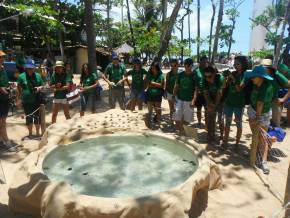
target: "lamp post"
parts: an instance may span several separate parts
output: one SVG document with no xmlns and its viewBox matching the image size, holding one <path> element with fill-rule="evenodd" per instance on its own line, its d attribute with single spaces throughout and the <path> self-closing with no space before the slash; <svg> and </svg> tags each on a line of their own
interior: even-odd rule
<svg viewBox="0 0 290 218">
<path fill-rule="evenodd" d="M 34 13 L 33 9 L 29 8 L 27 9 L 26 9 L 23 11 L 22 11 L 19 13 L 15 15 L 10 16 L 6 18 L 1 19 L 0 22 L 8 20 L 19 16 L 22 15 L 26 17 L 32 15 Z"/>
</svg>

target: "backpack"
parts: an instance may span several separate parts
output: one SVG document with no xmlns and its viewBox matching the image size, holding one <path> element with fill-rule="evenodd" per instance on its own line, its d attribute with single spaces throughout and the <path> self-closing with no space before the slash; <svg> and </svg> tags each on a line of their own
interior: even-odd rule
<svg viewBox="0 0 290 218">
<path fill-rule="evenodd" d="M 278 127 L 269 126 L 268 131 L 268 136 L 269 134 L 272 138 L 274 135 L 274 138 L 275 136 L 278 142 L 282 142 L 284 139 L 286 135 L 286 132 L 282 129 Z"/>
</svg>

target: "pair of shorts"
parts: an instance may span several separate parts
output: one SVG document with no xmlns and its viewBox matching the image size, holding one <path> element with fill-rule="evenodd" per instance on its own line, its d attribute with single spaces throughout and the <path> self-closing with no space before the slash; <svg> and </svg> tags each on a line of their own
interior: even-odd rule
<svg viewBox="0 0 290 218">
<path fill-rule="evenodd" d="M 66 98 L 64 99 L 53 99 L 53 103 L 58 104 L 68 104 L 68 102 Z"/>
<path fill-rule="evenodd" d="M 235 116 L 235 121 L 237 125 L 238 128 L 242 128 L 242 121 L 244 110 L 244 108 L 236 107 L 232 107 L 225 105 L 224 108 L 224 112 L 226 119 L 226 127 L 230 127 L 231 125 L 233 113 Z"/>
<path fill-rule="evenodd" d="M 173 99 L 173 94 L 171 94 L 167 92 L 166 93 L 167 100 L 172 101 Z"/>
<path fill-rule="evenodd" d="M 181 121 L 183 118 L 183 122 L 184 121 L 188 123 L 191 123 L 193 119 L 193 109 L 191 107 L 191 101 L 182 101 L 178 99 L 176 105 L 176 109 L 173 116 L 173 120 L 177 121 Z"/>
<path fill-rule="evenodd" d="M 142 89 L 141 91 L 134 89 L 132 89 L 130 95 L 130 99 L 143 100 L 144 98 L 144 92 Z"/>
<path fill-rule="evenodd" d="M 9 106 L 9 101 L 7 100 L 0 100 L 0 117 L 3 118 L 8 116 Z"/>
<path fill-rule="evenodd" d="M 39 109 L 38 111 L 40 105 L 36 103 L 26 103 L 22 105 L 26 116 L 26 125 L 30 125 L 34 123 L 35 124 L 39 125 L 41 121 L 40 118 L 40 114 Z"/>
<path fill-rule="evenodd" d="M 201 93 L 200 92 L 197 96 L 197 98 L 195 104 L 198 109 L 202 109 L 201 108 L 206 106 L 206 102 L 203 94 Z"/>
<path fill-rule="evenodd" d="M 259 119 L 260 124 L 261 124 L 266 127 L 269 127 L 271 118 L 272 116 L 272 111 L 270 110 L 269 112 L 265 113 L 263 113 L 260 117 L 260 121 Z M 247 111 L 249 119 L 252 120 L 256 118 L 256 112 L 251 105 L 248 107 L 248 111 Z"/>
<path fill-rule="evenodd" d="M 89 102 L 90 101 L 91 101 L 92 111 L 96 110 L 95 109 L 96 95 L 96 93 L 95 92 L 91 93 L 85 93 L 87 94 L 81 93 L 80 98 L 80 110 L 81 112 L 85 112 L 88 104 Z"/>
<path fill-rule="evenodd" d="M 146 98 L 147 102 L 162 102 L 162 95 L 155 95 L 157 96 L 153 95 L 155 96 L 149 95 L 147 94 Z"/>
</svg>

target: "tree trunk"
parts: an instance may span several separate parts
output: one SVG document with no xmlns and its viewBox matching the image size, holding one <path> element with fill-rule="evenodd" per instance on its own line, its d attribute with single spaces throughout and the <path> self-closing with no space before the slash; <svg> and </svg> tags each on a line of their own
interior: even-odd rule
<svg viewBox="0 0 290 218">
<path fill-rule="evenodd" d="M 171 15 L 169 19 L 169 21 L 166 27 L 167 28 L 164 28 L 161 34 L 160 42 L 161 42 L 160 48 L 158 52 L 157 59 L 160 61 L 165 53 L 168 47 L 169 42 L 171 38 L 171 34 L 177 17 L 179 10 L 183 1 L 184 0 L 177 0 Z"/>
<path fill-rule="evenodd" d="M 121 2 L 121 17 L 122 25 L 124 25 L 124 5 L 123 0 Z"/>
<path fill-rule="evenodd" d="M 278 41 L 277 44 L 275 51 L 274 63 L 274 67 L 277 67 L 279 60 L 280 54 L 283 44 L 284 33 L 286 28 L 287 22 L 290 15 L 290 0 L 288 2 L 288 3 L 282 27 L 281 33 Z"/>
<path fill-rule="evenodd" d="M 63 39 L 63 35 L 61 29 L 58 29 L 57 32 L 59 41 L 59 45 L 61 56 L 61 58 L 64 62 L 64 52 Z M 55 0 L 54 3 L 54 10 L 57 11 L 57 15 L 59 22 L 63 19 L 61 19 L 60 10 L 60 2 L 61 4 L 60 0 Z"/>
<path fill-rule="evenodd" d="M 181 50 L 181 65 L 183 65 L 184 55 L 184 48 L 183 44 L 184 36 L 184 19 L 182 19 L 181 28 L 181 43 L 182 41 Z"/>
<path fill-rule="evenodd" d="M 129 4 L 129 0 L 126 0 L 127 8 L 127 13 L 129 25 L 130 29 L 132 42 L 134 50 L 134 55 L 136 55 L 136 51 L 135 42 L 133 29 L 131 20 L 130 9 Z"/>
<path fill-rule="evenodd" d="M 110 14 L 111 4 L 110 0 L 107 0 L 106 10 L 107 18 L 106 27 L 107 41 L 109 49 L 110 51 L 112 48 L 111 44 L 112 46 L 112 44 L 110 40 L 109 41 L 110 33 Z"/>
<path fill-rule="evenodd" d="M 168 0 L 162 0 L 162 23 L 163 25 L 167 17 L 167 10 L 168 4 Z"/>
<path fill-rule="evenodd" d="M 191 51 L 191 30 L 190 25 L 191 13 L 189 12 L 190 8 L 190 0 L 188 0 L 188 9 L 187 7 L 188 13 L 188 41 L 189 51 Z"/>
<path fill-rule="evenodd" d="M 215 58 L 217 54 L 218 49 L 218 45 L 219 35 L 222 23 L 223 16 L 224 4 L 224 0 L 220 0 L 219 10 L 217 23 L 216 28 L 216 30 L 214 40 L 213 50 L 211 59 L 211 63 L 213 64 L 215 60 Z"/>
<path fill-rule="evenodd" d="M 215 18 L 216 10 L 216 3 L 215 5 L 214 0 L 211 0 L 212 4 L 212 14 L 210 26 L 210 30 L 209 41 L 209 58 L 211 58 L 212 46 L 212 39 L 213 27 Z"/>
<path fill-rule="evenodd" d="M 93 4 L 92 0 L 85 0 L 85 14 L 86 30 L 87 36 L 88 56 L 88 67 L 90 72 L 92 72 L 96 71 L 96 64 L 97 66 L 96 59 L 96 40 L 95 21 L 93 9 Z"/>
<path fill-rule="evenodd" d="M 290 15 L 288 18 L 288 38 L 287 42 L 286 47 L 283 53 L 283 63 L 289 66 L 290 66 L 290 60 L 289 56 L 290 48 L 290 40 L 289 42 L 290 36 Z"/>
<path fill-rule="evenodd" d="M 197 60 L 201 59 L 200 58 L 200 0 L 197 0 Z"/>
<path fill-rule="evenodd" d="M 230 31 L 230 36 L 228 49 L 227 56 L 229 59 L 231 50 L 233 37 L 233 32 L 235 28 L 236 22 L 235 18 L 232 22 L 232 27 Z"/>
</svg>

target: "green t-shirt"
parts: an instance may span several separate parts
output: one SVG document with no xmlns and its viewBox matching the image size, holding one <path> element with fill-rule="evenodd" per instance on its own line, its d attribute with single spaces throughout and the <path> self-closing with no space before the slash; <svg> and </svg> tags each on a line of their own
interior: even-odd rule
<svg viewBox="0 0 290 218">
<path fill-rule="evenodd" d="M 173 92 L 177 77 L 178 73 L 179 72 L 173 73 L 171 70 L 168 74 L 168 78 L 167 76 L 168 80 L 166 82 L 166 90 L 169 94 L 173 94 Z"/>
<path fill-rule="evenodd" d="M 243 73 L 239 74 L 238 73 L 234 74 L 234 81 L 229 85 L 227 95 L 225 100 L 225 104 L 230 107 L 232 107 L 241 108 L 245 106 L 245 90 L 243 89 L 239 91 L 236 89 L 236 85 L 240 85 L 243 79 Z"/>
<path fill-rule="evenodd" d="M 192 101 L 193 97 L 194 90 L 196 86 L 193 73 L 189 74 L 186 74 L 184 70 L 183 72 L 179 73 L 176 80 L 176 84 L 178 87 L 177 96 L 179 100 L 184 101 Z"/>
<path fill-rule="evenodd" d="M 109 64 L 105 70 L 105 71 L 108 76 L 108 78 L 110 82 L 114 82 L 115 84 L 119 82 L 121 79 L 122 81 L 124 74 L 125 76 L 126 71 L 125 66 L 122 64 L 118 65 L 120 66 L 115 66 L 111 63 L 112 64 Z M 121 88 L 123 87 L 123 83 L 122 85 L 117 86 L 114 88 Z"/>
<path fill-rule="evenodd" d="M 8 87 L 9 85 L 9 81 L 6 71 L 4 69 L 0 69 L 0 87 Z M 9 96 L 0 92 L 0 100 L 8 100 L 8 98 Z"/>
<path fill-rule="evenodd" d="M 68 75 L 65 73 L 53 73 L 52 77 L 51 78 L 51 85 L 55 85 L 59 83 L 63 84 L 62 85 L 62 86 L 66 86 L 66 85 L 71 83 L 70 75 Z M 65 99 L 68 92 L 68 90 L 56 90 L 54 93 L 54 98 L 57 99 Z"/>
<path fill-rule="evenodd" d="M 251 95 L 251 104 L 254 110 L 256 110 L 257 102 L 260 101 L 264 103 L 262 113 L 266 113 L 270 111 L 271 107 L 271 103 L 273 98 L 273 87 L 272 82 L 265 79 L 262 85 L 259 87 L 255 85 L 254 84 L 253 89 Z"/>
<path fill-rule="evenodd" d="M 147 71 L 145 69 L 141 68 L 138 72 L 136 69 L 130 70 L 127 74 L 127 75 L 131 75 L 132 77 L 132 88 L 133 90 L 142 91 L 144 88 L 144 75 L 147 75 Z"/>
<path fill-rule="evenodd" d="M 203 91 L 204 73 L 200 68 L 199 68 L 197 68 L 196 70 L 195 68 L 194 75 L 197 85 L 197 87 L 200 93 L 201 92 Z"/>
<path fill-rule="evenodd" d="M 91 73 L 87 75 L 86 75 L 83 77 L 81 82 L 83 86 L 84 87 L 88 87 L 94 85 L 95 83 L 98 79 L 96 74 L 95 73 Z M 85 92 L 87 93 L 93 93 L 94 91 L 94 89 L 90 89 Z"/>
<path fill-rule="evenodd" d="M 223 75 L 219 74 L 216 74 L 215 80 L 213 84 L 211 84 L 206 81 L 206 79 L 203 79 L 203 89 L 204 91 L 208 91 L 210 99 L 213 101 L 214 101 L 216 97 L 218 92 L 222 89 L 224 81 L 224 79 Z"/>
<path fill-rule="evenodd" d="M 41 74 L 39 74 L 35 72 L 30 76 L 25 72 L 20 74 L 17 81 L 19 87 L 20 86 L 22 90 L 22 102 L 25 104 L 30 103 L 34 103 L 36 100 L 36 94 L 34 88 L 37 87 L 41 86 L 43 85 L 43 81 L 40 75 Z"/>
<path fill-rule="evenodd" d="M 149 82 L 153 82 L 160 83 L 165 80 L 164 79 L 163 73 L 161 73 L 157 75 L 156 76 L 150 73 L 147 74 L 147 79 Z M 153 96 L 158 96 L 163 95 L 163 89 L 159 88 L 148 88 L 147 93 L 148 95 Z"/>
<path fill-rule="evenodd" d="M 282 88 L 286 88 L 288 84 L 288 80 L 284 75 L 277 71 L 276 71 L 274 76 L 272 76 L 273 78 L 272 84 L 273 88 L 273 99 L 277 99 L 278 97 L 279 89 Z"/>
</svg>

